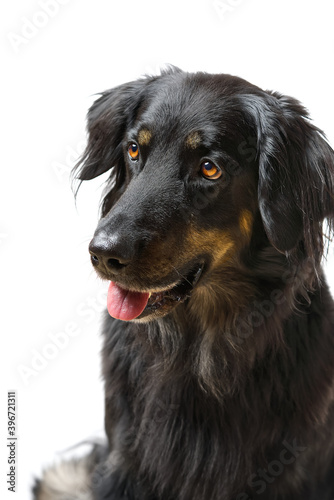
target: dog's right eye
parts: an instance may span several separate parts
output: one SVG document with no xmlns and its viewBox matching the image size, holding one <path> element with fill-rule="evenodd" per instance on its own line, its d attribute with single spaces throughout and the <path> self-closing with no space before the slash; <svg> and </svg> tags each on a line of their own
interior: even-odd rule
<svg viewBox="0 0 334 500">
<path fill-rule="evenodd" d="M 128 147 L 128 152 L 131 159 L 132 160 L 138 160 L 139 158 L 139 148 L 137 144 L 135 143 L 131 143 Z"/>
</svg>

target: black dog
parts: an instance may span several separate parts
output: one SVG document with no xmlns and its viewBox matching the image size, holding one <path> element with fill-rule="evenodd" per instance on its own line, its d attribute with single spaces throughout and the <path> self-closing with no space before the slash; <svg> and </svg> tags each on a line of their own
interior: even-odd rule
<svg viewBox="0 0 334 500">
<path fill-rule="evenodd" d="M 320 264 L 324 251 L 323 220 L 327 219 L 328 236 L 331 232 L 334 213 L 334 153 L 319 130 L 310 123 L 306 110 L 295 99 L 261 89 L 231 75 L 188 74 L 172 67 L 157 77 L 148 77 L 104 92 L 88 113 L 89 144 L 77 170 L 77 178 L 87 181 L 110 169 L 111 173 L 102 207 L 102 216 L 90 246 L 91 260 L 100 277 L 111 281 L 108 296 L 108 313 L 104 325 L 103 371 L 105 380 L 106 430 L 109 443 L 106 447 L 96 445 L 88 457 L 64 463 L 46 471 L 34 490 L 37 499 L 184 500 L 244 500 L 260 498 L 274 500 L 333 500 L 334 494 L 334 306 Z"/>
</svg>

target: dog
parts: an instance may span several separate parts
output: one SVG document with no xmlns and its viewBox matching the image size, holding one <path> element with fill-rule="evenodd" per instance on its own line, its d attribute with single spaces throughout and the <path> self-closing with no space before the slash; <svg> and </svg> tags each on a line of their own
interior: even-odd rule
<svg viewBox="0 0 334 500">
<path fill-rule="evenodd" d="M 88 145 L 74 172 L 80 183 L 110 171 L 101 206 L 101 218 L 89 247 L 92 264 L 100 278 L 110 281 L 103 330 L 103 373 L 105 384 L 105 426 L 108 444 L 95 444 L 88 455 L 46 469 L 34 488 L 35 500 L 252 500 L 332 500 L 334 496 L 334 304 L 321 266 L 333 229 L 334 207 L 334 153 L 322 132 L 312 124 L 305 108 L 296 99 L 262 89 L 238 77 L 225 74 L 188 73 L 172 66 L 155 76 L 148 76 L 101 93 L 88 112 Z"/>
</svg>

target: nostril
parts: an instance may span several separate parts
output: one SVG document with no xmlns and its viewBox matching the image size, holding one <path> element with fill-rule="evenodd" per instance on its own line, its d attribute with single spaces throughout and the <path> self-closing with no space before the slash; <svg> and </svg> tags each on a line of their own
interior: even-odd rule
<svg viewBox="0 0 334 500">
<path fill-rule="evenodd" d="M 117 271 L 121 269 L 127 265 L 122 263 L 118 260 L 113 258 L 109 258 L 107 261 L 107 265 L 109 269 L 113 269 L 111 270 Z"/>
<path fill-rule="evenodd" d="M 99 263 L 99 257 L 98 259 L 97 255 L 93 254 L 91 256 L 91 260 L 93 265 L 98 265 Z"/>
</svg>

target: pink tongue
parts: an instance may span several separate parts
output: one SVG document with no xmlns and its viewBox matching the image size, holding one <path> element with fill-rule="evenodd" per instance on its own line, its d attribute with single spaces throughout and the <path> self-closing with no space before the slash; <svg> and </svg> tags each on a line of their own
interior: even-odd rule
<svg viewBox="0 0 334 500">
<path fill-rule="evenodd" d="M 133 292 L 122 288 L 113 282 L 110 282 L 107 300 L 107 306 L 109 314 L 114 318 L 128 321 L 137 318 L 142 313 L 146 306 L 149 298 L 149 293 Z"/>
</svg>

